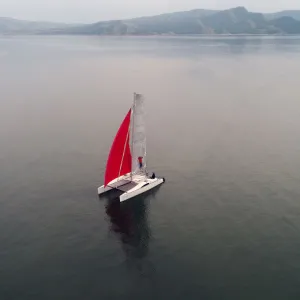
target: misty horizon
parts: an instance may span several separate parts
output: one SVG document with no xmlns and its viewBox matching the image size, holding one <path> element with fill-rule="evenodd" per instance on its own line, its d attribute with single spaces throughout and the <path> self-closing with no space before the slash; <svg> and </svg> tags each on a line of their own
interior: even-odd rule
<svg viewBox="0 0 300 300">
<path fill-rule="evenodd" d="M 268 13 L 274 13 L 286 10 L 300 10 L 300 4 L 297 0 L 283 1 L 277 1 L 277 5 L 271 4 L 266 1 L 240 1 L 234 0 L 220 1 L 216 1 L 212 4 L 207 1 L 203 1 L 200 5 L 198 1 L 190 0 L 184 2 L 180 1 L 173 1 L 171 5 L 168 1 L 145 1 L 142 5 L 134 0 L 127 1 L 125 6 L 123 1 L 117 0 L 111 1 L 110 3 L 88 0 L 85 5 L 82 3 L 66 0 L 60 1 L 41 1 L 29 0 L 20 2 L 19 0 L 4 0 L 0 5 L 1 17 L 30 21 L 35 21 L 71 23 L 91 23 L 103 21 L 131 19 L 141 17 L 145 17 L 157 15 L 198 9 L 215 10 L 225 10 L 241 6 L 245 7 L 249 12 Z"/>
</svg>

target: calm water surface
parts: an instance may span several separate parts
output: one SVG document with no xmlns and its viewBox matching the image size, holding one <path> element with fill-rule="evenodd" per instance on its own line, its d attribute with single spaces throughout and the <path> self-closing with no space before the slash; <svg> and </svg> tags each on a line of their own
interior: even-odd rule
<svg viewBox="0 0 300 300">
<path fill-rule="evenodd" d="M 0 43 L 0 299 L 132 299 L 250 299 L 300 299 L 300 294 L 300 63 L 300 38 L 227 38 L 169 37 L 155 38 L 39 37 L 1 37 Z M 97 187 L 102 184 L 107 154 L 116 130 L 131 105 L 133 92 L 143 93 L 146 97 L 147 117 L 148 166 L 168 181 L 152 194 L 121 204 L 97 197 Z"/>
</svg>

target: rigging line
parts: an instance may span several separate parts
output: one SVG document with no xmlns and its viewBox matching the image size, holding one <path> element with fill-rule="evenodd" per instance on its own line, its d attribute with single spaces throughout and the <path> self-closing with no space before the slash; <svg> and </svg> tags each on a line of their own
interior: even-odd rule
<svg viewBox="0 0 300 300">
<path fill-rule="evenodd" d="M 123 163 L 125 152 L 128 139 L 129 135 L 129 127 L 128 130 L 127 134 L 126 139 L 123 150 L 122 158 L 119 170 L 118 179 L 119 182 L 119 179 Z"/>
</svg>

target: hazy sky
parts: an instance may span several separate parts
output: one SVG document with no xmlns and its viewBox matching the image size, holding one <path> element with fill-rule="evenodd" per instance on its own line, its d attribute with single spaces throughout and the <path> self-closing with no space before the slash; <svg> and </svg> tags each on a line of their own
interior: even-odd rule
<svg viewBox="0 0 300 300">
<path fill-rule="evenodd" d="M 244 6 L 252 11 L 266 12 L 270 12 L 287 9 L 300 9 L 300 0 L 0 0 L 0 16 L 7 17 L 12 17 L 31 20 L 66 21 L 67 22 L 92 22 L 102 20 L 117 19 L 171 12 L 199 8 L 224 9 L 239 6 Z"/>
</svg>

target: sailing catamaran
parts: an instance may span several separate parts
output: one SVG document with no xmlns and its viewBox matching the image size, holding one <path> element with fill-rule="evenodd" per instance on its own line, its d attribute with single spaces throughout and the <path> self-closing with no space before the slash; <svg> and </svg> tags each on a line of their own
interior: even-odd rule
<svg viewBox="0 0 300 300">
<path fill-rule="evenodd" d="M 118 190 L 123 192 L 119 198 L 121 202 L 129 199 L 145 192 L 163 183 L 166 179 L 162 178 L 157 178 L 154 173 L 150 177 L 147 172 L 146 155 L 146 140 L 144 114 L 144 100 L 141 94 L 134 94 L 134 99 L 133 104 L 123 121 L 116 135 L 109 154 L 107 162 L 104 181 L 104 185 L 98 188 L 98 194 L 100 195 L 111 190 Z"/>
</svg>

